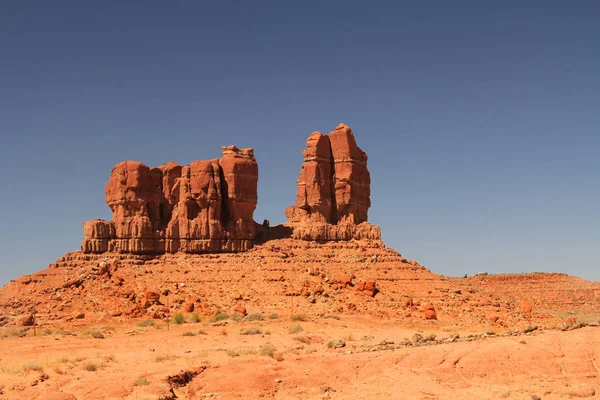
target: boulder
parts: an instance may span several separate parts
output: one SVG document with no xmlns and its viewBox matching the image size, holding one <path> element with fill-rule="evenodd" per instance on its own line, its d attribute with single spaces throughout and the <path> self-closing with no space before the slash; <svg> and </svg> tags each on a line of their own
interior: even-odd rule
<svg viewBox="0 0 600 400">
<path fill-rule="evenodd" d="M 243 305 L 239 304 L 233 308 L 234 313 L 235 312 L 241 314 L 245 316 L 247 315 L 247 311 L 246 309 Z"/>
<path fill-rule="evenodd" d="M 33 326 L 35 323 L 35 317 L 33 314 L 29 313 L 28 314 L 22 315 L 17 318 L 16 323 L 19 326 Z"/>
<path fill-rule="evenodd" d="M 372 280 L 369 280 L 360 282 L 356 285 L 356 289 L 359 293 L 373 297 L 377 291 L 376 286 L 376 282 Z"/>
<path fill-rule="evenodd" d="M 425 319 L 430 320 L 437 320 L 437 315 L 435 310 L 433 310 L 429 309 L 424 312 L 424 315 Z"/>
<path fill-rule="evenodd" d="M 145 298 L 142 304 L 144 308 L 147 308 L 155 304 L 160 304 L 160 295 L 158 292 L 154 291 L 146 291 L 145 296 Z"/>
<path fill-rule="evenodd" d="M 531 303 L 530 305 L 529 301 L 524 300 L 519 302 L 518 306 L 522 313 L 529 314 L 531 313 L 533 309 Z"/>
<path fill-rule="evenodd" d="M 339 278 L 339 283 L 343 286 L 348 286 L 352 285 L 352 277 L 345 275 Z"/>
<path fill-rule="evenodd" d="M 76 311 L 72 313 L 71 317 L 74 319 L 81 319 L 85 318 L 85 313 L 82 311 Z"/>
</svg>

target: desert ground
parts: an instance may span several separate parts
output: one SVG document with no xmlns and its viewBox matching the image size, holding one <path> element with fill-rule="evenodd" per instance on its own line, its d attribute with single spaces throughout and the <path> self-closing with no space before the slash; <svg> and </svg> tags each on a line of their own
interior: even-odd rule
<svg viewBox="0 0 600 400">
<path fill-rule="evenodd" d="M 0 289 L 0 399 L 273 399 L 561 399 L 594 397 L 600 386 L 600 284 L 561 274 L 516 274 L 447 278 L 439 275 L 375 242 L 315 243 L 283 239 L 270 241 L 242 254 L 168 255 L 153 257 L 107 253 L 100 255 L 69 253 L 44 270 L 18 278 Z"/>
<path fill-rule="evenodd" d="M 252 313 L 243 318 L 239 315 L 222 313 L 210 318 L 195 319 L 193 314 L 187 315 L 182 323 L 158 320 L 146 319 L 105 326 L 36 327 L 35 338 L 32 329 L 4 328 L 0 331 L 0 399 L 255 399 L 264 398 L 287 399 L 549 399 L 593 398 L 600 387 L 600 327 L 595 326 L 566 325 L 560 329 L 526 324 L 508 330 L 497 326 L 455 330 L 437 321 L 416 320 L 411 327 L 407 323 L 370 316 L 329 314 L 319 317 L 283 310 L 266 314 Z M 584 317 L 590 321 L 600 316 L 587 313 Z"/>
</svg>

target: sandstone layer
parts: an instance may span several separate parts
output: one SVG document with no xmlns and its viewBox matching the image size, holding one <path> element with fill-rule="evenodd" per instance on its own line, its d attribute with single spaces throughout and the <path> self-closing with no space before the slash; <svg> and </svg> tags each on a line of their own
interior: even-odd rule
<svg viewBox="0 0 600 400">
<path fill-rule="evenodd" d="M 113 251 L 138 254 L 156 254 L 181 252 L 192 253 L 245 251 L 252 248 L 255 235 L 255 226 L 253 215 L 257 202 L 258 167 L 252 149 L 239 149 L 234 146 L 223 146 L 223 157 L 219 159 L 195 161 L 185 167 L 171 162 L 156 168 L 150 168 L 139 162 L 127 161 L 117 164 L 113 169 L 106 187 L 106 202 L 112 210 L 112 221 L 95 220 L 84 222 L 84 237 L 81 248 L 84 253 L 100 253 Z"/>
<path fill-rule="evenodd" d="M 307 148 L 303 152 L 304 161 L 298 181 L 298 188 L 295 206 L 288 207 L 286 213 L 289 223 L 293 228 L 293 238 L 303 240 L 328 241 L 359 239 L 382 239 L 379 227 L 368 223 L 368 210 L 370 206 L 370 176 L 367 166 L 367 154 L 358 147 L 351 129 L 346 124 L 341 124 L 327 136 L 319 132 L 315 132 L 307 139 Z"/>
</svg>

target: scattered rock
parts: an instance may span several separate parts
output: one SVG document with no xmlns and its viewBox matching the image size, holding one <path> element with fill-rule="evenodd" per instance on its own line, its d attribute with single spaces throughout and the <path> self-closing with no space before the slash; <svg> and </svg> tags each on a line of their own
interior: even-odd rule
<svg viewBox="0 0 600 400">
<path fill-rule="evenodd" d="M 591 387 L 585 386 L 576 386 L 574 387 L 568 387 L 563 390 L 562 394 L 570 397 L 571 398 L 587 398 L 595 396 L 595 389 Z"/>
<path fill-rule="evenodd" d="M 237 304 L 233 309 L 233 311 L 243 315 L 244 316 L 248 315 L 247 314 L 247 311 L 245 307 L 240 304 Z"/>
<path fill-rule="evenodd" d="M 32 313 L 28 313 L 17 318 L 16 324 L 19 326 L 33 326 L 35 322 L 35 317 Z"/>
<path fill-rule="evenodd" d="M 336 339 L 338 340 L 332 340 L 329 342 L 328 343 L 328 347 L 331 348 L 342 348 L 346 346 L 346 344 L 344 340 Z"/>
<path fill-rule="evenodd" d="M 532 306 L 529 302 L 524 300 L 524 301 L 519 302 L 518 306 L 522 313 L 529 314 L 532 312 Z"/>
<path fill-rule="evenodd" d="M 85 317 L 85 313 L 81 311 L 76 311 L 70 316 L 74 319 L 83 319 Z"/>
</svg>

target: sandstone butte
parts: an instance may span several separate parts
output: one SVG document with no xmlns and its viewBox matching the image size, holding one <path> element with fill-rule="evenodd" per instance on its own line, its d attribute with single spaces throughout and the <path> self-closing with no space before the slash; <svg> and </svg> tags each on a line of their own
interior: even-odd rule
<svg viewBox="0 0 600 400">
<path fill-rule="evenodd" d="M 324 325 L 339 333 L 346 324 L 354 324 L 362 336 L 367 328 L 394 337 L 407 331 L 438 332 L 438 338 L 416 334 L 412 339 L 371 343 L 368 335 L 351 346 L 352 351 L 381 351 L 403 347 L 476 340 L 498 333 L 507 336 L 598 325 L 600 303 L 600 284 L 558 273 L 480 275 L 467 278 L 448 278 L 434 273 L 383 244 L 379 227 L 368 222 L 371 182 L 366 153 L 358 147 L 351 129 L 342 123 L 328 135 L 314 131 L 308 138 L 300 171 L 295 204 L 284 211 L 289 221 L 277 226 L 252 220 L 257 201 L 258 166 L 253 150 L 224 145 L 222 158 L 182 165 L 170 162 L 154 169 L 132 160 L 115 165 L 106 184 L 106 201 L 112 212 L 112 221 L 93 220 L 84 223 L 81 250 L 68 253 L 41 271 L 21 277 L 0 288 L 0 327 L 37 325 L 41 329 L 61 329 L 112 324 L 125 325 L 139 319 L 167 320 L 177 313 L 196 318 L 212 317 L 221 312 L 270 315 L 275 312 L 288 321 L 290 315 L 302 314 L 319 333 L 302 340 L 322 342 Z M 451 381 L 473 386 L 482 375 L 477 359 L 471 362 L 473 374 L 455 376 L 460 355 L 455 361 L 436 350 L 431 357 L 431 374 L 438 376 L 452 375 Z M 86 380 L 97 392 L 81 389 L 85 398 L 100 398 L 116 375 L 99 375 L 99 383 Z M 38 386 L 25 390 L 16 383 L 6 390 L 17 398 L 52 398 Z M 334 398 L 369 398 L 374 386 L 364 391 L 347 381 L 356 393 L 338 387 L 338 393 L 324 391 Z M 408 368 L 428 365 L 428 352 L 417 352 L 419 362 L 410 363 L 411 355 L 401 358 Z M 261 381 L 248 398 L 264 397 L 274 384 Z M 328 375 L 330 366 L 339 370 L 345 361 L 339 358 L 339 363 L 319 362 L 321 375 Z M 213 372 L 217 383 L 226 378 L 216 369 L 204 371 L 206 380 Z M 544 357 L 536 353 L 524 353 L 515 348 L 512 359 L 529 354 L 537 360 Z M 231 377 L 255 369 L 253 364 L 247 369 L 232 367 Z M 291 389 L 280 392 L 306 399 L 306 393 Z M 461 398 L 481 398 L 461 386 Z M 244 393 L 240 386 L 230 382 L 231 393 Z M 383 371 L 374 364 L 370 374 L 381 377 Z M 440 383 L 431 393 L 441 393 L 448 388 Z M 131 382 L 124 397 L 133 398 Z M 399 360 L 388 359 L 390 372 Z M 474 334 L 459 339 L 453 332 Z M 507 361 L 489 345 L 490 353 Z M 438 398 L 422 394 L 411 398 Z M 497 368 L 486 369 L 492 376 Z M 415 380 L 410 373 L 405 382 Z M 394 386 L 395 376 L 387 384 Z M 577 370 L 563 365 L 563 370 Z M 366 364 L 358 358 L 352 362 Z M 597 359 L 588 354 L 584 359 Z"/>
<path fill-rule="evenodd" d="M 359 148 L 350 127 L 341 124 L 328 135 L 316 131 L 308 137 L 297 184 L 296 204 L 284 210 L 289 222 L 276 226 L 254 222 L 253 215 L 257 202 L 258 165 L 252 150 L 223 145 L 221 158 L 195 161 L 184 167 L 171 161 L 154 169 L 135 161 L 123 161 L 113 168 L 105 188 L 107 204 L 112 212 L 112 221 L 94 220 L 85 222 L 81 250 L 66 254 L 45 270 L 19 278 L 0 289 L 0 324 L 31 323 L 31 309 L 38 311 L 37 323 L 55 321 L 79 323 L 81 314 L 86 321 L 148 316 L 158 318 L 186 307 L 209 315 L 244 303 L 247 307 L 289 307 L 289 297 L 305 298 L 310 309 L 315 312 L 373 313 L 400 317 L 404 320 L 427 319 L 461 325 L 489 323 L 510 326 L 518 321 L 540 318 L 558 323 L 565 319 L 548 313 L 531 312 L 537 309 L 571 309 L 594 310 L 599 306 L 600 288 L 598 284 L 560 274 L 538 274 L 479 276 L 467 279 L 446 278 L 433 273 L 415 261 L 408 260 L 383 244 L 379 227 L 368 222 L 371 182 L 366 153 Z M 169 310 L 164 303 L 165 293 L 172 298 Z"/>
</svg>

